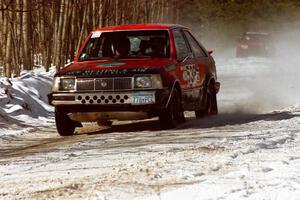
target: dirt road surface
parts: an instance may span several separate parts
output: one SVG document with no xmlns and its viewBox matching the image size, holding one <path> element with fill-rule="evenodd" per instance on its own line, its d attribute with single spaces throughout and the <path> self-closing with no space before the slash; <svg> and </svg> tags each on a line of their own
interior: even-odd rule
<svg viewBox="0 0 300 200">
<path fill-rule="evenodd" d="M 187 122 L 172 130 L 160 131 L 157 119 L 142 121 L 116 123 L 110 128 L 99 127 L 94 124 L 89 124 L 83 128 L 77 130 L 76 136 L 68 137 L 60 137 L 56 132 L 55 126 L 30 128 L 30 134 L 1 138 L 0 155 L 0 199 L 275 199 L 283 199 L 288 195 L 289 199 L 297 199 L 300 195 L 300 153 L 300 107 L 296 106 L 280 109 L 261 110 L 263 103 L 252 107 L 257 102 L 251 101 L 253 94 L 253 87 L 247 90 L 251 77 L 247 83 L 241 84 L 241 80 L 245 80 L 240 71 L 229 73 L 225 67 L 220 70 L 219 77 L 222 84 L 219 100 L 220 115 L 196 120 L 192 112 L 186 112 Z M 256 75 L 262 71 L 251 73 Z M 265 102 L 269 107 L 271 103 Z"/>
</svg>

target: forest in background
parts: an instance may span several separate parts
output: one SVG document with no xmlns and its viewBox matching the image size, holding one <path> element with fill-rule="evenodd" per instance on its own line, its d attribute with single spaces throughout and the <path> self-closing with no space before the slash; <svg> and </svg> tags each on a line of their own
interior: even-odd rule
<svg viewBox="0 0 300 200">
<path fill-rule="evenodd" d="M 40 0 L 0 0 L 0 66 L 3 70 L 3 75 L 7 77 L 18 76 L 21 70 L 30 70 L 36 65 L 42 65 L 48 70 L 51 65 L 55 65 L 58 69 L 64 66 L 67 60 L 72 60 L 81 43 L 91 30 L 102 27 L 122 24 L 137 23 L 178 23 L 190 27 L 203 42 L 212 41 L 211 46 L 223 48 L 227 41 L 236 39 L 243 31 L 250 30 L 278 31 L 288 28 L 295 28 L 300 18 L 300 0 L 294 0 L 50 0 L 46 1 Z"/>
<path fill-rule="evenodd" d="M 263 31 L 268 32 L 272 35 L 276 43 L 276 38 L 280 37 L 287 32 L 296 31 L 300 33 L 300 0 L 194 0 L 192 4 L 187 4 L 190 6 L 185 6 L 183 17 L 179 17 L 183 21 L 179 21 L 192 29 L 192 30 L 205 45 L 220 52 L 229 48 L 234 48 L 242 33 L 246 31 Z M 288 41 L 291 38 L 287 38 Z"/>
</svg>

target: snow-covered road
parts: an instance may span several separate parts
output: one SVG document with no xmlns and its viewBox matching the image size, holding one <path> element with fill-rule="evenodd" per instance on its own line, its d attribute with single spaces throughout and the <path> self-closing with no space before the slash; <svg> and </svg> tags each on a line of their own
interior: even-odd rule
<svg viewBox="0 0 300 200">
<path fill-rule="evenodd" d="M 116 123 L 112 128 L 106 129 L 93 125 L 79 129 L 74 137 L 58 137 L 52 118 L 37 117 L 27 126 L 23 123 L 15 127 L 5 127 L 0 130 L 0 199 L 148 199 L 167 199 L 299 199 L 300 195 L 300 111 L 299 98 L 292 74 L 288 74 L 288 81 L 281 75 L 288 72 L 274 68 L 273 63 L 267 60 L 250 58 L 245 60 L 230 60 L 219 66 L 219 78 L 222 84 L 219 99 L 220 115 L 196 120 L 192 112 L 186 112 L 187 122 L 173 130 L 160 131 L 156 119 L 129 123 Z M 23 130 L 14 130 L 21 126 Z"/>
</svg>

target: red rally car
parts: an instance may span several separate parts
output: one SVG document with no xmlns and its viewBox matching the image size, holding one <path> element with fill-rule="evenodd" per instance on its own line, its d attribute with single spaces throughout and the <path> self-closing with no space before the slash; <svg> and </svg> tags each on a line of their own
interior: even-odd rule
<svg viewBox="0 0 300 200">
<path fill-rule="evenodd" d="M 60 135 L 65 136 L 74 134 L 75 128 L 82 126 L 80 122 L 97 122 L 101 124 L 109 124 L 114 120 L 134 120 L 158 117 L 162 129 L 174 128 L 179 123 L 184 121 L 184 111 L 195 111 L 196 117 L 218 113 L 217 100 L 216 96 L 220 87 L 217 77 L 215 63 L 210 51 L 206 50 L 194 37 L 187 27 L 179 25 L 151 24 L 138 24 L 136 25 L 127 25 L 102 28 L 91 32 L 80 49 L 73 63 L 65 67 L 55 75 L 51 94 L 48 95 L 50 104 L 55 105 L 55 117 L 57 130 Z"/>
</svg>

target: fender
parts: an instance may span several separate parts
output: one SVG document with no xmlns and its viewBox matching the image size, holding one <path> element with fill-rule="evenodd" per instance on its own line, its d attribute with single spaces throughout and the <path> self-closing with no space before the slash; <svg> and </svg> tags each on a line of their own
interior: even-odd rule
<svg viewBox="0 0 300 200">
<path fill-rule="evenodd" d="M 212 76 L 210 76 L 207 80 L 206 88 L 207 87 L 211 84 L 211 83 L 215 81 L 215 78 Z"/>
</svg>

